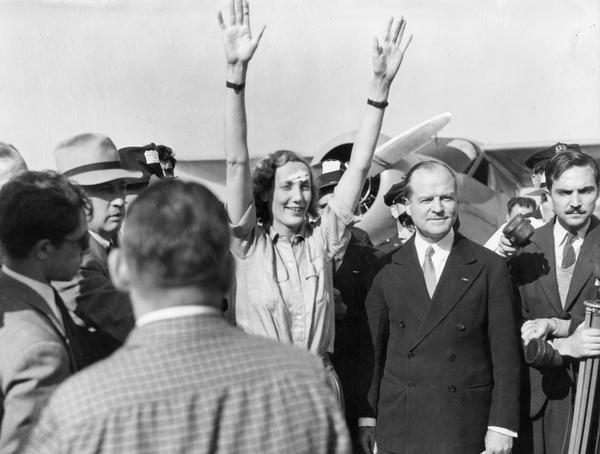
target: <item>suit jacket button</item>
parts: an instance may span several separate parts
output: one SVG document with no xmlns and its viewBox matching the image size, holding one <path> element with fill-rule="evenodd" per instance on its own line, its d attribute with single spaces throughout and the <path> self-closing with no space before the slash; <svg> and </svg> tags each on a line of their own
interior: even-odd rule
<svg viewBox="0 0 600 454">
<path fill-rule="evenodd" d="M 465 330 L 465 325 L 461 323 L 458 323 L 456 326 L 458 330 L 463 331 Z"/>
<path fill-rule="evenodd" d="M 409 351 L 407 356 L 408 356 L 409 359 L 415 358 L 413 357 L 415 356 L 413 351 Z"/>
<path fill-rule="evenodd" d="M 415 388 L 415 384 L 412 382 L 408 382 L 407 384 L 408 388 L 412 390 L 413 389 Z"/>
<path fill-rule="evenodd" d="M 448 385 L 448 390 L 453 393 L 456 392 L 456 387 L 453 385 Z"/>
<path fill-rule="evenodd" d="M 399 325 L 401 328 L 405 328 L 406 325 L 404 321 L 400 321 L 399 324 Z"/>
<path fill-rule="evenodd" d="M 453 353 L 448 357 L 450 358 L 448 358 L 450 362 L 451 362 L 455 361 L 456 357 L 457 356 Z"/>
</svg>

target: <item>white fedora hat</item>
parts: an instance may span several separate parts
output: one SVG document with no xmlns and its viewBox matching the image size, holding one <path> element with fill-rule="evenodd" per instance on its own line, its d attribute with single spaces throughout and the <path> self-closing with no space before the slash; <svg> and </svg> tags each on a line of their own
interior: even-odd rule
<svg viewBox="0 0 600 454">
<path fill-rule="evenodd" d="M 70 138 L 58 144 L 54 151 L 57 168 L 63 175 L 81 185 L 95 185 L 126 178 L 142 178 L 142 171 L 133 171 L 124 169 L 121 163 L 118 151 L 112 140 L 105 135 L 93 133 L 85 133 Z"/>
</svg>

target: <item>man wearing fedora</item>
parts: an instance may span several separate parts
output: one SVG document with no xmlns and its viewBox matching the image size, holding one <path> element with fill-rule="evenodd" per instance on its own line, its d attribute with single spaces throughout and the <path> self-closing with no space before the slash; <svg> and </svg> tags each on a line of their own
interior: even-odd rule
<svg viewBox="0 0 600 454">
<path fill-rule="evenodd" d="M 130 300 L 126 294 L 118 291 L 111 282 L 107 264 L 107 256 L 112 246 L 117 244 L 119 231 L 124 217 L 126 179 L 142 178 L 142 172 L 124 169 L 116 147 L 110 138 L 100 134 L 87 133 L 75 136 L 58 144 L 54 151 L 57 167 L 62 174 L 82 186 L 89 198 L 93 208 L 93 212 L 89 221 L 90 245 L 84 256 L 79 271 L 73 280 L 58 285 L 62 297 L 79 324 L 84 328 L 81 341 L 84 356 L 80 362 L 84 367 L 109 355 L 122 344 L 134 325 L 134 320 Z"/>
</svg>

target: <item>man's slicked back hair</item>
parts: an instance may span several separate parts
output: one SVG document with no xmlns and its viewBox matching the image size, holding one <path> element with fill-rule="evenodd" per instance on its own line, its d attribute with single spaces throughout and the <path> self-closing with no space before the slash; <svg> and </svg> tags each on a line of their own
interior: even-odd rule
<svg viewBox="0 0 600 454">
<path fill-rule="evenodd" d="M 76 184 L 71 182 L 65 177 L 53 171 L 27 171 L 17 175 L 7 182 L 0 190 L 0 242 L 6 253 L 13 258 L 25 258 L 37 242 L 43 239 L 51 240 L 55 244 L 60 244 L 65 237 L 79 227 L 82 212 L 88 216 L 92 213 L 91 204 L 82 189 Z"/>
<path fill-rule="evenodd" d="M 587 166 L 591 167 L 594 172 L 594 179 L 596 187 L 598 187 L 600 183 L 600 173 L 597 164 L 593 158 L 589 155 L 580 151 L 572 150 L 566 150 L 555 155 L 547 164 L 545 172 L 546 185 L 549 191 L 551 189 L 554 181 L 560 178 L 563 173 L 573 167 L 583 167 Z"/>
<path fill-rule="evenodd" d="M 411 184 L 414 173 L 419 170 L 437 170 L 444 169 L 448 171 L 452 178 L 454 182 L 454 189 L 457 194 L 457 181 L 455 173 L 448 165 L 441 161 L 429 160 L 420 162 L 412 167 L 407 173 L 405 177 L 406 186 L 407 190 L 406 194 L 406 198 L 410 199 L 412 192 Z"/>
<path fill-rule="evenodd" d="M 175 179 L 165 179 L 151 186 L 134 201 L 128 211 L 124 225 L 122 244 L 127 263 L 132 267 L 134 274 L 140 282 L 163 288 L 186 286 L 196 286 L 209 290 L 216 290 L 224 294 L 229 288 L 233 275 L 233 259 L 230 252 L 230 239 L 228 222 L 224 206 L 207 188 L 197 183 L 180 181 Z"/>
</svg>

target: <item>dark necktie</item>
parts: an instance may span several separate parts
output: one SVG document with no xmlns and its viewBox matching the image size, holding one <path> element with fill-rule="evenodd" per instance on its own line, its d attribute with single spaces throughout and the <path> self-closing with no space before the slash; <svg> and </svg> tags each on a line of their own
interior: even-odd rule
<svg viewBox="0 0 600 454">
<path fill-rule="evenodd" d="M 565 239 L 563 249 L 561 269 L 565 269 L 570 268 L 575 262 L 576 259 L 575 254 L 573 243 L 577 236 L 569 232 L 567 232 Z"/>
<path fill-rule="evenodd" d="M 423 265 L 423 273 L 429 296 L 432 297 L 434 293 L 436 286 L 436 279 L 435 268 L 432 261 L 432 256 L 435 252 L 432 246 L 429 246 L 426 251 L 424 260 Z"/>
</svg>

